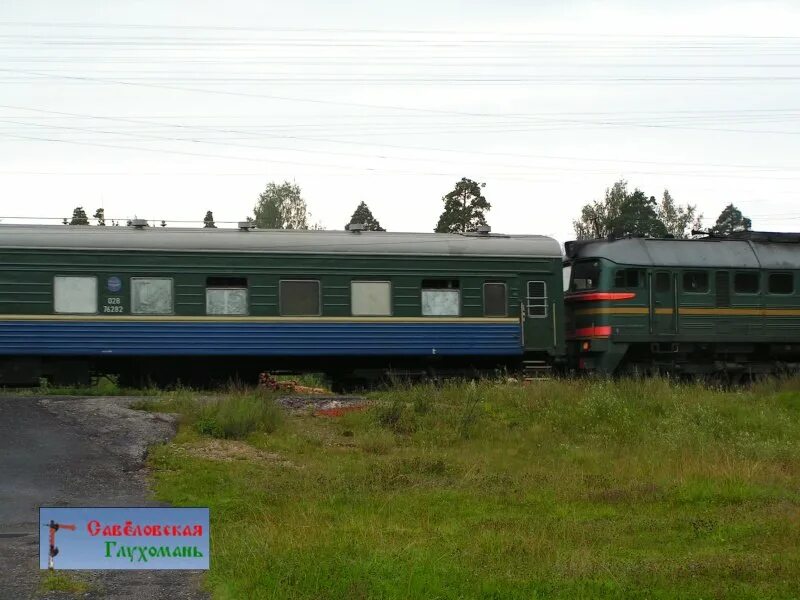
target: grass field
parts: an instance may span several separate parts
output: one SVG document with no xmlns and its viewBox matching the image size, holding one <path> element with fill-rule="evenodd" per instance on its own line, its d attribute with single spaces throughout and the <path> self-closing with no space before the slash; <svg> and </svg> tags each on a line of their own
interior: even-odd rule
<svg viewBox="0 0 800 600">
<path fill-rule="evenodd" d="M 212 521 L 212 565 L 206 584 L 216 598 L 796 598 L 800 596 L 800 381 L 767 382 L 746 391 L 722 391 L 658 380 L 544 381 L 529 385 L 488 383 L 402 388 L 373 394 L 370 409 L 336 418 L 285 415 L 276 411 L 271 397 L 247 391 L 233 394 L 238 408 L 225 407 L 226 399 L 200 409 L 188 394 L 177 394 L 142 408 L 179 410 L 186 418 L 175 443 L 154 449 L 150 458 L 157 497 L 176 505 L 210 505 Z"/>
</svg>

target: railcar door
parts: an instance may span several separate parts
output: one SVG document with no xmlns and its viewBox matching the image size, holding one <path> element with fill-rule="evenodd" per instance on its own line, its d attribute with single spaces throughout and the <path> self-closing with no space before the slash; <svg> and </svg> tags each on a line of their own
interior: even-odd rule
<svg viewBox="0 0 800 600">
<path fill-rule="evenodd" d="M 656 271 L 649 274 L 650 302 L 650 321 L 653 333 L 658 335 L 673 334 L 677 333 L 677 275 L 668 271 Z"/>
<path fill-rule="evenodd" d="M 520 307 L 523 332 L 523 345 L 527 350 L 536 349 L 551 350 L 556 348 L 558 344 L 557 325 L 562 315 L 557 315 L 560 305 L 560 295 L 552 286 L 563 284 L 561 281 L 555 282 L 553 278 L 545 275 L 532 275 L 522 276 L 523 291 L 523 300 Z"/>
</svg>

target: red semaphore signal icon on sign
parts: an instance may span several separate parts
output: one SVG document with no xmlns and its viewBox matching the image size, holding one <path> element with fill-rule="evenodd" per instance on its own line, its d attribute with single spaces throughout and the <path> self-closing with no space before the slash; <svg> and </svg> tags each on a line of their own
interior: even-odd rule
<svg viewBox="0 0 800 600">
<path fill-rule="evenodd" d="M 58 549 L 55 545 L 55 534 L 60 529 L 75 531 L 76 527 L 74 524 L 67 524 L 57 523 L 52 520 L 48 524 L 44 524 L 43 527 L 49 527 L 49 541 L 48 568 L 52 570 L 54 567 L 54 558 L 58 553 Z"/>
</svg>

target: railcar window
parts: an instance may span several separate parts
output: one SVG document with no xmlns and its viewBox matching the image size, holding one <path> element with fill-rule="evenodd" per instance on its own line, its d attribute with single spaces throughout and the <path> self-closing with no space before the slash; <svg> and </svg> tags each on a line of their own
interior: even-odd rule
<svg viewBox="0 0 800 600">
<path fill-rule="evenodd" d="M 759 289 L 759 273 L 743 272 L 736 272 L 734 278 L 734 292 L 740 294 L 751 294 L 758 293 Z"/>
<path fill-rule="evenodd" d="M 641 271 L 637 269 L 618 269 L 615 274 L 615 282 L 614 286 L 617 288 L 638 288 L 641 282 L 644 278 L 640 275 Z"/>
<path fill-rule="evenodd" d="M 131 278 L 131 312 L 135 314 L 173 314 L 173 280 L 169 278 Z"/>
<path fill-rule="evenodd" d="M 351 314 L 355 316 L 390 316 L 392 313 L 391 290 L 391 282 L 385 281 L 351 281 Z"/>
<path fill-rule="evenodd" d="M 503 317 L 507 316 L 507 291 L 506 284 L 501 282 L 486 282 L 484 285 L 484 316 L 491 317 Z"/>
<path fill-rule="evenodd" d="M 97 313 L 97 277 L 90 277 L 55 276 L 54 281 L 54 313 L 90 314 Z"/>
<path fill-rule="evenodd" d="M 793 277 L 792 273 L 769 273 L 768 288 L 770 294 L 792 294 L 794 290 Z"/>
<path fill-rule="evenodd" d="M 279 292 L 280 314 L 287 316 L 319 316 L 321 312 L 320 289 L 320 282 L 317 280 L 281 280 L 279 283 Z"/>
<path fill-rule="evenodd" d="M 527 311 L 529 317 L 538 318 L 543 318 L 547 316 L 547 303 L 548 303 L 546 282 L 542 281 L 529 281 L 527 285 Z"/>
<path fill-rule="evenodd" d="M 456 316 L 460 315 L 460 286 L 458 280 L 431 280 L 422 280 L 421 299 L 422 316 Z"/>
<path fill-rule="evenodd" d="M 210 315 L 248 315 L 248 283 L 246 278 L 234 277 L 209 277 L 206 281 L 206 313 Z"/>
<path fill-rule="evenodd" d="M 690 293 L 707 293 L 709 288 L 708 279 L 708 273 L 703 271 L 688 271 L 683 273 L 683 291 Z"/>
<path fill-rule="evenodd" d="M 582 262 L 578 262 L 573 265 L 571 274 L 572 278 L 571 291 L 591 290 L 597 288 L 599 284 L 600 274 L 600 264 L 596 261 L 586 261 Z"/>
<path fill-rule="evenodd" d="M 657 272 L 655 279 L 655 287 L 656 291 L 662 293 L 671 291 L 671 281 L 672 279 L 670 273 L 666 272 Z"/>
</svg>

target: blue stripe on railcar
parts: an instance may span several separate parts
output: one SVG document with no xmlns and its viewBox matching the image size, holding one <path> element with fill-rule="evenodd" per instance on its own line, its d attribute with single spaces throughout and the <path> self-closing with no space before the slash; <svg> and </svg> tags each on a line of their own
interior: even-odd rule
<svg viewBox="0 0 800 600">
<path fill-rule="evenodd" d="M 256 356 L 357 356 L 372 355 L 413 356 L 448 355 L 452 356 L 521 355 L 522 351 L 519 323 L 355 323 L 351 322 L 305 323 L 267 323 L 84 321 L 21 321 L 0 321 L 0 354 L 14 355 L 155 356 L 251 355 Z"/>
</svg>

